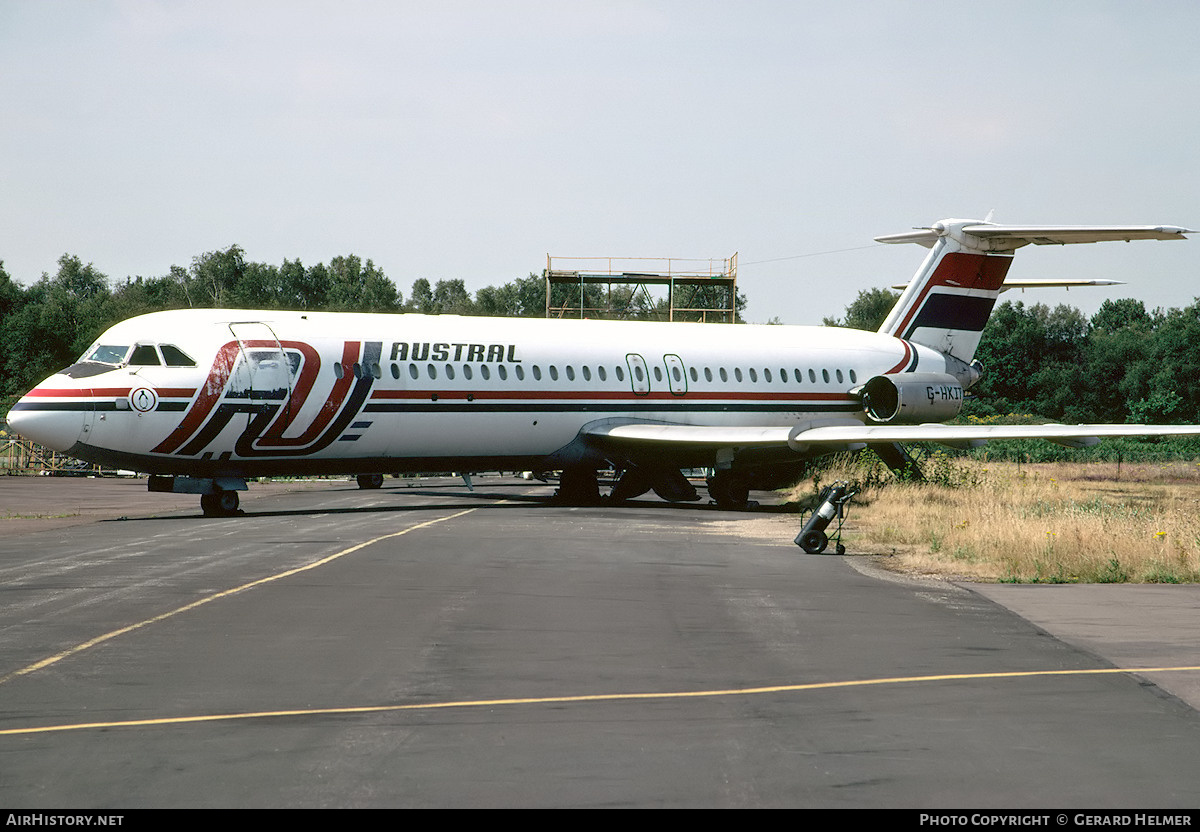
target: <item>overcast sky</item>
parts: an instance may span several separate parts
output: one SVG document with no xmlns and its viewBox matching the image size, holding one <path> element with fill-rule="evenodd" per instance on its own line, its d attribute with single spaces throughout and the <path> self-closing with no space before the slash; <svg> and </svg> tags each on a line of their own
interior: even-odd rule
<svg viewBox="0 0 1200 832">
<path fill-rule="evenodd" d="M 150 0 L 0 0 L 0 256 L 10 276 L 29 284 L 71 252 L 110 277 L 158 276 L 204 252 L 240 244 L 251 261 L 320 263 L 349 252 L 375 261 L 406 295 L 414 278 L 462 278 L 472 290 L 542 271 L 546 255 L 725 257 L 738 251 L 749 320 L 810 324 L 841 313 L 860 289 L 907 280 L 926 252 L 917 246 L 871 246 L 872 237 L 955 216 L 1018 223 L 1151 223 L 1200 227 L 1200 175 L 1197 163 L 1200 2 L 815 3 L 797 2 L 154 2 Z M 1022 248 L 1011 277 L 1099 277 L 1129 281 L 1117 290 L 1038 291 L 1020 300 L 1077 305 L 1089 314 L 1107 297 L 1138 297 L 1151 307 L 1189 305 L 1200 292 L 1200 234 L 1194 241 Z"/>
</svg>

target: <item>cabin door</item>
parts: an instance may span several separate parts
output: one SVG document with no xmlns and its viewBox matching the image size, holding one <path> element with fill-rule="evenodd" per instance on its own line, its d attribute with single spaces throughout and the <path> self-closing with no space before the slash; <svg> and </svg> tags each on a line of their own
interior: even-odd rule
<svg viewBox="0 0 1200 832">
<path fill-rule="evenodd" d="M 649 391 L 649 375 L 644 358 L 638 354 L 630 353 L 626 357 L 633 392 L 637 395 L 647 395 Z"/>
<path fill-rule="evenodd" d="M 687 383 L 686 372 L 681 358 L 674 354 L 666 354 L 664 359 L 669 387 L 673 395 L 681 396 L 687 394 Z"/>
<path fill-rule="evenodd" d="M 294 372 L 287 355 L 271 327 L 263 322 L 240 322 L 228 324 L 239 344 L 240 350 L 239 358 L 231 374 L 227 398 L 244 399 L 251 420 L 260 413 L 283 410 L 282 417 L 288 419 Z"/>
</svg>

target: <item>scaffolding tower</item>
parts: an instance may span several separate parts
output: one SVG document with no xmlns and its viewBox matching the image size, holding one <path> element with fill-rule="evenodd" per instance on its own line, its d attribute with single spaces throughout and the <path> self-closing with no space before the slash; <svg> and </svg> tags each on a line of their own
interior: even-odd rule
<svg viewBox="0 0 1200 832">
<path fill-rule="evenodd" d="M 689 321 L 735 323 L 737 311 L 736 275 L 737 252 L 725 259 L 577 257 L 554 257 L 548 254 L 544 275 L 546 282 L 546 318 L 555 318 Z"/>
</svg>

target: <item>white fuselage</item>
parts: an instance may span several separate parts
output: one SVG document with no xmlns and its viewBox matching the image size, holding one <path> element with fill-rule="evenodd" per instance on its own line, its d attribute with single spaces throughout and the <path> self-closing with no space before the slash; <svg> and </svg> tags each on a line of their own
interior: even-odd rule
<svg viewBox="0 0 1200 832">
<path fill-rule="evenodd" d="M 718 426 L 784 427 L 864 419 L 856 389 L 875 375 L 916 370 L 946 372 L 946 358 L 934 350 L 890 336 L 836 328 L 480 318 L 473 317 L 224 310 L 180 310 L 139 316 L 108 329 L 88 355 L 94 357 L 49 378 L 21 400 L 8 417 L 14 430 L 83 459 L 151 473 L 250 476 L 273 474 L 551 467 L 586 426 L 599 422 Z"/>
</svg>

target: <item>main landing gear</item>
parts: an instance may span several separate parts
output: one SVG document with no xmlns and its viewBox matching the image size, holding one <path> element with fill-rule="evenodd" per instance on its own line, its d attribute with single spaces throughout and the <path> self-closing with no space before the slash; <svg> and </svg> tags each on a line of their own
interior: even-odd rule
<svg viewBox="0 0 1200 832">
<path fill-rule="evenodd" d="M 710 496 L 719 508 L 731 510 L 746 508 L 748 503 L 749 485 L 747 481 L 728 470 L 717 470 L 706 480 Z"/>
<path fill-rule="evenodd" d="M 575 467 L 562 470 L 559 482 L 559 487 L 554 496 L 554 501 L 562 505 L 577 506 L 597 505 L 600 501 L 599 488 L 596 470 L 582 467 Z"/>
</svg>

